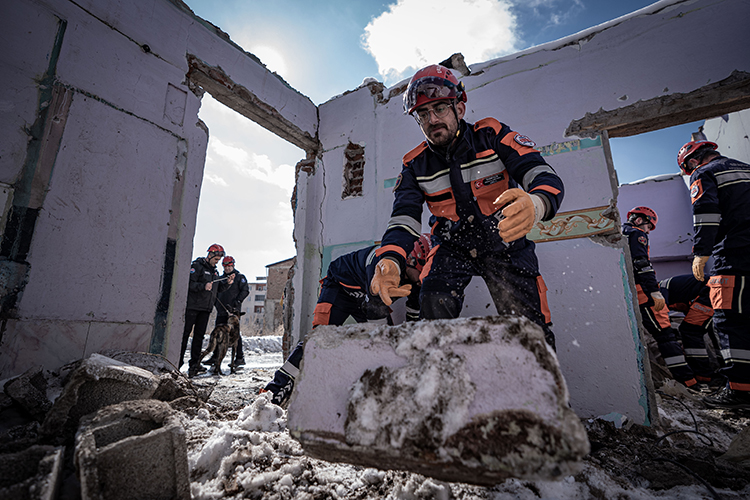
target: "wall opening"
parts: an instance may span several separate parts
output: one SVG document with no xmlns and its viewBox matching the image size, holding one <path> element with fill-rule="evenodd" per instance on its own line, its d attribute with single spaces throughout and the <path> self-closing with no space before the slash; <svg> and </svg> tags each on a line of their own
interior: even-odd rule
<svg viewBox="0 0 750 500">
<path fill-rule="evenodd" d="M 363 197 L 364 164 L 365 166 L 364 144 L 356 144 L 349 141 L 344 151 L 343 185 L 342 186 L 342 199 L 346 199 L 352 197 Z"/>
<path fill-rule="evenodd" d="M 293 237 L 294 222 L 291 202 L 295 181 L 295 164 L 306 155 L 303 150 L 214 99 L 209 93 L 204 93 L 199 116 L 210 132 L 199 201 L 195 235 L 193 241 L 193 258 L 205 257 L 207 248 L 214 243 L 220 243 L 228 254 L 235 258 L 237 270 L 244 274 L 250 283 L 255 283 L 243 305 L 246 314 L 241 325 L 244 334 L 260 333 L 263 327 L 263 309 L 255 292 L 266 288 L 266 283 L 255 278 L 266 275 L 266 265 L 293 257 L 296 253 Z"/>
</svg>

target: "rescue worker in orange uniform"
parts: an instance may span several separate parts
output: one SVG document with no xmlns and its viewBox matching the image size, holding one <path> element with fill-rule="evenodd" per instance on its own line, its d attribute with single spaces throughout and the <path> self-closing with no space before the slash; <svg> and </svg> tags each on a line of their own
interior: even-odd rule
<svg viewBox="0 0 750 500">
<path fill-rule="evenodd" d="M 713 309 L 711 305 L 707 277 L 702 281 L 696 280 L 692 274 L 677 275 L 659 282 L 660 290 L 670 311 L 678 311 L 686 314 L 677 330 L 682 341 L 686 359 L 693 372 L 698 383 L 705 388 L 709 385 L 713 386 L 720 381 L 727 381 L 724 377 L 713 372 L 704 339 L 707 333 L 719 357 L 718 362 L 722 363 L 719 344 L 713 331 L 712 325 Z"/>
<path fill-rule="evenodd" d="M 708 283 L 714 315 L 714 330 L 719 338 L 723 357 L 728 366 L 722 371 L 730 381 L 721 392 L 703 398 L 704 403 L 711 408 L 750 409 L 750 311 L 750 295 L 747 290 L 750 273 L 750 165 L 721 155 L 717 150 L 717 144 L 709 141 L 692 141 L 685 144 L 678 153 L 678 164 L 685 175 L 690 175 L 690 192 L 695 232 L 693 250 L 693 274 L 700 282 L 704 277 L 704 268 L 711 255 L 714 259 Z"/>
<path fill-rule="evenodd" d="M 313 328 L 324 325 L 341 326 L 350 316 L 358 323 L 370 322 L 393 325 L 389 307 L 378 297 L 368 293 L 368 288 L 375 271 L 376 260 L 375 255 L 379 245 L 374 245 L 341 256 L 330 263 L 325 277 L 321 282 L 321 291 L 314 311 Z M 419 277 L 431 247 L 431 239 L 429 234 L 423 234 L 415 242 L 407 260 L 403 288 L 411 290 L 406 302 L 406 321 L 417 321 L 419 314 Z M 299 373 L 303 352 L 304 340 L 301 340 L 289 356 L 283 366 L 276 371 L 273 378 L 259 393 L 272 392 L 271 401 L 280 406 L 285 405 L 292 393 L 295 380 Z"/>
<path fill-rule="evenodd" d="M 682 346 L 678 342 L 670 321 L 664 298 L 660 291 L 658 282 L 650 261 L 648 233 L 655 229 L 658 219 L 656 212 L 646 206 L 640 206 L 632 209 L 627 213 L 627 221 L 623 225 L 622 232 L 628 239 L 643 326 L 653 337 L 656 341 L 660 352 L 668 368 L 675 379 L 688 387 L 696 386 L 697 382 L 691 369 L 686 360 Z"/>
<path fill-rule="evenodd" d="M 514 131 L 494 118 L 485 118 L 473 124 L 465 122 L 467 95 L 465 88 L 449 68 L 433 64 L 420 70 L 412 78 L 404 95 L 404 111 L 415 118 L 426 140 L 404 156 L 402 169 L 395 188 L 392 214 L 377 254 L 379 260 L 371 285 L 372 292 L 379 295 L 385 304 L 390 304 L 393 297 L 406 296 L 410 291 L 399 288 L 407 255 L 421 231 L 421 216 L 425 201 L 434 218 L 431 222 L 434 245 L 422 274 L 420 314 L 423 319 L 455 318 L 459 316 L 464 300 L 464 290 L 473 276 L 481 276 L 487 285 L 499 314 L 515 314 L 524 316 L 541 326 L 550 345 L 555 346 L 546 299 L 546 287 L 539 273 L 535 245 L 525 237 L 537 222 L 551 219 L 556 213 L 564 195 L 563 182 L 544 160 L 531 139 Z"/>
</svg>

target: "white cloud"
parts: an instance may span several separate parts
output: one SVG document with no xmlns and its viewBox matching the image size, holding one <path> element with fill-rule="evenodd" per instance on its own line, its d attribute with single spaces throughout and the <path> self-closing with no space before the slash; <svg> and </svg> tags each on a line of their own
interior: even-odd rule
<svg viewBox="0 0 750 500">
<path fill-rule="evenodd" d="M 397 4 L 368 24 L 362 37 L 363 46 L 375 58 L 380 72 L 387 84 L 392 84 L 408 76 L 417 68 L 442 61 L 457 52 L 462 53 L 468 64 L 489 60 L 518 50 L 517 19 L 511 11 L 512 3 L 508 0 L 436 0 L 429 2 L 422 0 L 398 0 Z"/>
<path fill-rule="evenodd" d="M 212 137 L 209 142 L 209 149 L 207 161 L 207 166 L 210 162 L 212 167 L 219 163 L 230 168 L 236 173 L 243 177 L 269 183 L 284 189 L 291 195 L 294 183 L 294 167 L 287 164 L 274 166 L 268 155 L 250 152 L 243 148 L 226 144 L 216 137 Z"/>
</svg>

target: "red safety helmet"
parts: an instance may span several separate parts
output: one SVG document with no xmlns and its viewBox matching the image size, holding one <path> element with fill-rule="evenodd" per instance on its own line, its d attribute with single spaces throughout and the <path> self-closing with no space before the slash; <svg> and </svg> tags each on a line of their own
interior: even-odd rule
<svg viewBox="0 0 750 500">
<path fill-rule="evenodd" d="M 627 216 L 628 222 L 637 217 L 642 217 L 651 224 L 653 230 L 658 222 L 658 216 L 655 211 L 648 207 L 642 206 L 638 206 L 628 211 Z"/>
<path fill-rule="evenodd" d="M 408 263 L 418 271 L 421 273 L 427 259 L 427 257 L 432 247 L 431 238 L 430 233 L 424 233 L 415 241 L 413 249 L 409 255 Z"/>
<path fill-rule="evenodd" d="M 207 252 L 210 254 L 220 254 L 223 256 L 225 253 L 224 249 L 221 245 L 217 244 L 213 244 L 208 248 Z"/>
<path fill-rule="evenodd" d="M 224 266 L 226 266 L 230 265 L 234 266 L 235 263 L 235 259 L 231 256 L 225 256 L 222 262 L 223 267 Z"/>
<path fill-rule="evenodd" d="M 404 114 L 410 114 L 418 107 L 433 101 L 456 99 L 462 102 L 467 102 L 467 97 L 464 85 L 457 78 L 451 70 L 440 65 L 430 65 L 420 70 L 411 78 L 403 98 Z"/>
<path fill-rule="evenodd" d="M 698 150 L 706 148 L 711 150 L 715 150 L 719 147 L 716 143 L 708 141 L 691 141 L 681 147 L 678 153 L 677 161 L 682 172 L 686 175 L 690 175 L 692 172 L 687 165 L 687 162 L 693 154 L 697 152 Z"/>
</svg>

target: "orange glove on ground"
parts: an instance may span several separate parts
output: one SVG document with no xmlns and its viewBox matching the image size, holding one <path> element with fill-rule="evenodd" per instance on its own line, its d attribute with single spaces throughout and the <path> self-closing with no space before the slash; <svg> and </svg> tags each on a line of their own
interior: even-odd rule
<svg viewBox="0 0 750 500">
<path fill-rule="evenodd" d="M 493 203 L 499 207 L 507 205 L 502 211 L 504 219 L 498 223 L 498 233 L 505 242 L 509 243 L 518 239 L 528 234 L 536 222 L 540 220 L 543 214 L 544 207 L 544 203 L 540 198 L 535 195 L 530 195 L 519 188 L 512 188 L 501 194 Z"/>
<path fill-rule="evenodd" d="M 664 308 L 666 304 L 663 295 L 659 292 L 658 291 L 650 294 L 654 301 L 654 304 L 653 309 L 658 312 Z"/>
<path fill-rule="evenodd" d="M 400 281 L 400 272 L 399 265 L 394 261 L 388 258 L 384 258 L 376 264 L 375 273 L 370 284 L 372 294 L 379 295 L 384 304 L 388 306 L 392 304 L 394 298 L 398 298 L 408 296 L 411 292 L 411 285 L 406 285 L 399 287 Z"/>
<path fill-rule="evenodd" d="M 704 281 L 704 268 L 707 261 L 709 260 L 710 256 L 695 256 L 692 265 L 692 272 L 695 278 L 699 281 Z"/>
</svg>

